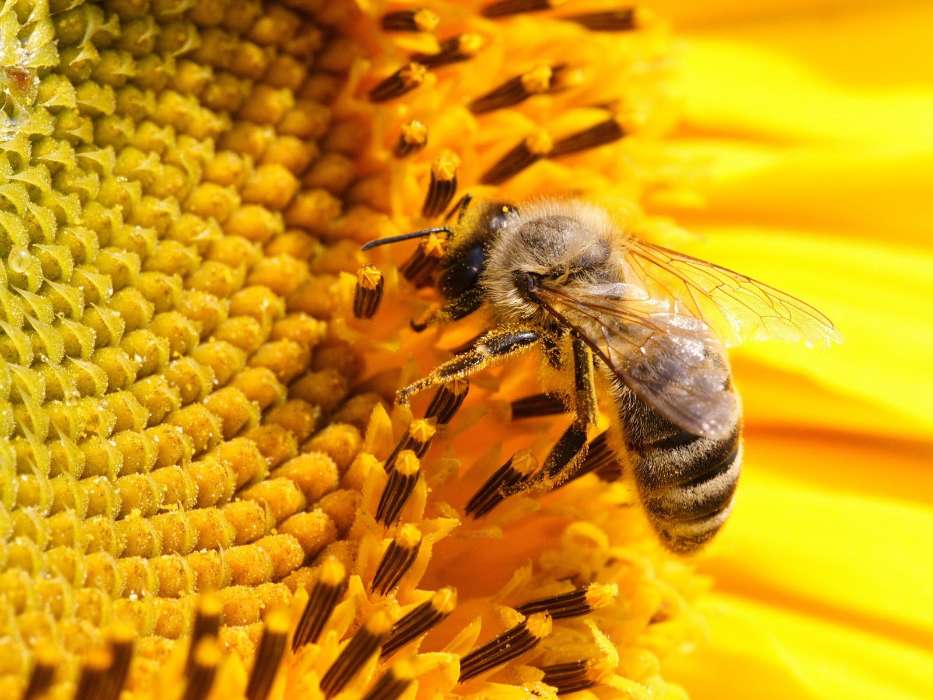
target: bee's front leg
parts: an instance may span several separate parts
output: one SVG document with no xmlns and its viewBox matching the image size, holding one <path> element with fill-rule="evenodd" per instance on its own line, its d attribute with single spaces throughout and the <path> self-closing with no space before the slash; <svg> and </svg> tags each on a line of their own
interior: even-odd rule
<svg viewBox="0 0 933 700">
<path fill-rule="evenodd" d="M 484 369 L 492 363 L 509 357 L 529 349 L 540 340 L 539 332 L 533 329 L 509 327 L 490 331 L 484 335 L 469 349 L 459 354 L 437 367 L 428 375 L 398 390 L 395 401 L 401 405 L 407 405 L 412 396 L 435 386 L 466 377 Z"/>
</svg>

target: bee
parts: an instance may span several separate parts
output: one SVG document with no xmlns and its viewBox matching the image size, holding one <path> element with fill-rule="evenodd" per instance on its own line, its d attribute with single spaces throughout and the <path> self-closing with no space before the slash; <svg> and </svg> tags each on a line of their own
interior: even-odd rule
<svg viewBox="0 0 933 700">
<path fill-rule="evenodd" d="M 605 209 L 583 201 L 548 199 L 516 207 L 502 202 L 473 203 L 466 197 L 454 224 L 369 242 L 364 249 L 417 237 L 442 234 L 448 239 L 434 282 L 443 302 L 433 317 L 418 325 L 460 319 L 486 307 L 493 326 L 469 346 L 422 378 L 398 390 L 396 400 L 403 405 L 418 392 L 472 375 L 492 363 L 538 347 L 547 363 L 566 379 L 565 402 L 574 419 L 533 476 L 497 475 L 484 488 L 498 491 L 497 499 L 537 485 L 558 485 L 580 472 L 601 399 L 609 406 L 613 438 L 608 441 L 619 463 L 628 466 L 646 517 L 667 549 L 684 554 L 697 550 L 720 530 L 731 510 L 742 459 L 741 402 L 733 384 L 726 347 L 747 339 L 777 338 L 815 343 L 839 340 L 831 320 L 810 305 L 748 276 L 643 240 L 618 226 Z"/>
</svg>

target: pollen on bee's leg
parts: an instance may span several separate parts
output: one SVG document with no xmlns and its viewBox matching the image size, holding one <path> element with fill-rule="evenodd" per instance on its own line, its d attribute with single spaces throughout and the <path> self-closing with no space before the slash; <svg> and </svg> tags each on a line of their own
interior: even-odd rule
<svg viewBox="0 0 933 700">
<path fill-rule="evenodd" d="M 552 9 L 555 5 L 560 4 L 560 0 L 499 0 L 488 5 L 482 9 L 481 14 L 488 18 L 496 18 L 525 13 L 542 11 Z"/>
<path fill-rule="evenodd" d="M 480 35 L 471 33 L 465 33 L 439 41 L 439 50 L 434 53 L 416 53 L 411 55 L 411 60 L 430 67 L 437 67 L 465 61 L 474 57 L 483 46 L 483 39 Z"/>
<path fill-rule="evenodd" d="M 406 524 L 400 527 L 394 539 L 389 545 L 378 566 L 372 582 L 371 590 L 381 595 L 385 595 L 398 583 L 414 562 L 418 554 L 422 538 L 420 530 L 415 526 L 410 524 Z"/>
<path fill-rule="evenodd" d="M 185 669 L 185 673 L 189 675 L 192 671 L 196 649 L 201 640 L 208 637 L 216 637 L 219 631 L 222 608 L 222 602 L 216 595 L 208 593 L 204 595 L 198 600 L 196 613 L 193 625 Z"/>
<path fill-rule="evenodd" d="M 371 657 L 376 654 L 389 633 L 391 626 L 388 616 L 382 612 L 378 612 L 369 617 L 364 627 L 360 628 L 325 673 L 320 682 L 320 688 L 326 698 L 330 698 L 341 691 L 346 685 L 362 668 Z"/>
<path fill-rule="evenodd" d="M 382 298 L 384 287 L 384 276 L 375 266 L 365 265 L 358 270 L 353 305 L 353 312 L 355 317 L 361 319 L 368 319 L 373 317 L 378 309 Z"/>
<path fill-rule="evenodd" d="M 559 695 L 567 694 L 587 689 L 599 683 L 602 678 L 608 672 L 601 663 L 588 660 L 577 660 L 579 661 L 568 662 L 539 667 L 544 674 L 542 682 L 556 688 Z"/>
<path fill-rule="evenodd" d="M 539 66 L 521 75 L 511 78 L 492 90 L 470 102 L 469 107 L 474 114 L 480 114 L 516 105 L 534 95 L 546 93 L 552 91 L 558 83 L 558 77 L 567 68 L 562 63 L 554 66 L 545 65 Z"/>
<path fill-rule="evenodd" d="M 437 28 L 439 21 L 438 15 L 425 7 L 407 10 L 401 10 L 385 14 L 382 18 L 380 23 L 383 29 L 387 31 L 418 32 L 432 32 Z"/>
<path fill-rule="evenodd" d="M 508 152 L 487 170 L 480 179 L 482 184 L 493 185 L 500 184 L 513 177 L 542 158 L 552 155 L 557 146 L 545 131 L 539 131 L 527 137 L 520 143 Z"/>
<path fill-rule="evenodd" d="M 207 698 L 212 689 L 219 665 L 224 658 L 219 644 L 214 637 L 205 637 L 199 641 L 194 650 L 192 663 L 187 675 L 187 683 L 182 700 L 203 700 Z"/>
<path fill-rule="evenodd" d="M 427 145 L 428 137 L 428 131 L 426 125 L 422 122 L 418 120 L 412 120 L 401 126 L 399 137 L 394 149 L 393 154 L 398 159 L 404 158 L 422 149 Z"/>
<path fill-rule="evenodd" d="M 328 557 L 321 566 L 318 579 L 311 591 L 307 602 L 295 630 L 292 642 L 292 650 L 296 651 L 306 644 L 315 643 L 323 630 L 335 607 L 342 597 L 347 587 L 347 579 L 345 567 L 336 557 Z"/>
<path fill-rule="evenodd" d="M 639 14 L 636 9 L 631 7 L 617 10 L 602 11 L 562 16 L 561 19 L 573 22 L 587 29 L 594 31 L 612 32 L 619 31 L 629 31 L 639 28 Z"/>
<path fill-rule="evenodd" d="M 35 651 L 36 658 L 25 689 L 22 694 L 21 700 L 37 700 L 45 694 L 52 684 L 56 667 L 60 659 L 55 647 L 50 644 L 40 644 Z"/>
<path fill-rule="evenodd" d="M 428 419 L 418 419 L 411 422 L 405 435 L 398 443 L 386 460 L 384 468 L 388 474 L 395 468 L 395 464 L 401 451 L 410 450 L 420 459 L 426 454 L 436 433 L 436 428 L 434 422 Z"/>
<path fill-rule="evenodd" d="M 415 251 L 409 259 L 398 268 L 403 277 L 419 288 L 431 285 L 433 280 L 433 275 L 446 251 L 446 240 L 441 236 L 432 234 L 421 241 Z"/>
<path fill-rule="evenodd" d="M 465 656 L 461 660 L 459 682 L 463 683 L 491 669 L 506 663 L 533 649 L 539 642 L 550 634 L 553 622 L 547 613 L 536 613 Z"/>
<path fill-rule="evenodd" d="M 406 64 L 372 88 L 369 93 L 369 99 L 373 102 L 385 102 L 399 97 L 419 87 L 425 80 L 428 74 L 427 68 L 423 63 L 411 62 Z"/>
<path fill-rule="evenodd" d="M 425 418 L 435 420 L 438 425 L 446 425 L 458 411 L 465 399 L 469 391 L 469 382 L 464 379 L 458 379 L 441 386 L 433 397 L 426 411 Z"/>
<path fill-rule="evenodd" d="M 562 414 L 567 412 L 566 406 L 557 394 L 545 393 L 539 393 L 511 402 L 511 414 L 512 420 L 516 420 Z"/>
<path fill-rule="evenodd" d="M 457 605 L 457 591 L 449 586 L 438 590 L 429 600 L 416 607 L 396 622 L 382 648 L 382 658 L 387 657 L 418 637 L 426 633 L 448 617 Z"/>
<path fill-rule="evenodd" d="M 437 216 L 443 213 L 454 197 L 458 185 L 457 172 L 460 165 L 460 159 L 454 152 L 446 150 L 432 163 L 430 184 L 422 208 L 422 216 L 429 218 Z"/>
<path fill-rule="evenodd" d="M 527 602 L 516 608 L 517 611 L 527 616 L 535 613 L 546 612 L 554 619 L 563 619 L 580 616 L 608 606 L 618 597 L 618 584 L 591 584 L 566 593 Z"/>
<path fill-rule="evenodd" d="M 561 138 L 555 141 L 549 156 L 554 158 L 579 152 L 607 144 L 623 138 L 627 133 L 618 119 L 613 117 L 588 128 Z"/>
<path fill-rule="evenodd" d="M 527 481 L 537 468 L 537 462 L 530 452 L 522 451 L 517 453 L 496 471 L 489 478 L 470 500 L 466 507 L 466 513 L 477 519 L 489 513 L 509 495 L 517 490 Z"/>
<path fill-rule="evenodd" d="M 267 616 L 263 633 L 256 652 L 255 659 L 250 675 L 247 687 L 246 696 L 247 700 L 265 700 L 270 692 L 284 654 L 290 623 L 287 611 L 283 609 L 274 610 Z"/>
<path fill-rule="evenodd" d="M 382 675 L 365 696 L 363 696 L 363 700 L 397 700 L 413 681 L 414 673 L 410 664 L 404 661 L 400 661 Z"/>
<path fill-rule="evenodd" d="M 399 452 L 394 464 L 394 468 L 390 473 L 385 487 L 379 501 L 376 514 L 377 521 L 387 525 L 397 520 L 402 509 L 414 490 L 420 474 L 420 461 L 414 451 L 405 449 Z"/>
</svg>

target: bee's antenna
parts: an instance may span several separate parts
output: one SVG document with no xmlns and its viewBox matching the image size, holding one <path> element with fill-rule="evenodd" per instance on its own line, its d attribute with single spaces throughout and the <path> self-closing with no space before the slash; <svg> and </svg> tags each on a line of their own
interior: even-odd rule
<svg viewBox="0 0 933 700">
<path fill-rule="evenodd" d="M 362 252 L 379 246 L 427 236 L 438 233 L 444 233 L 449 235 L 453 232 L 446 226 L 428 228 L 417 231 L 390 237 L 382 238 L 368 242 L 361 247 Z"/>
</svg>

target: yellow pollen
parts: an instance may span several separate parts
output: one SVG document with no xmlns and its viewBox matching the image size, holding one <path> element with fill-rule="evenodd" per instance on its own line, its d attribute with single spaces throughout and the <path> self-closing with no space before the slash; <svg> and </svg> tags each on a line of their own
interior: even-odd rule
<svg viewBox="0 0 933 700">
<path fill-rule="evenodd" d="M 454 179 L 461 162 L 459 156 L 451 150 L 444 150 L 433 162 L 431 166 L 432 175 L 439 181 L 446 182 Z"/>
<path fill-rule="evenodd" d="M 416 62 L 410 62 L 401 68 L 399 72 L 399 76 L 406 87 L 413 87 L 422 84 L 428 74 L 428 70 L 426 66 Z"/>
<path fill-rule="evenodd" d="M 484 38 L 481 35 L 473 33 L 464 33 L 459 38 L 459 49 L 461 53 L 470 56 L 475 55 L 483 46 L 485 42 Z"/>
<path fill-rule="evenodd" d="M 421 8 L 414 12 L 414 22 L 418 29 L 423 32 L 431 32 L 435 30 L 439 23 L 439 18 L 437 14 L 425 8 Z"/>
<path fill-rule="evenodd" d="M 439 590 L 432 599 L 432 606 L 441 613 L 448 614 L 456 608 L 457 602 L 457 594 L 456 589 L 450 587 L 446 587 Z"/>
<path fill-rule="evenodd" d="M 586 592 L 586 601 L 590 608 L 595 610 L 606 607 L 614 603 L 618 597 L 619 589 L 618 584 L 614 583 L 610 584 L 594 584 L 590 585 Z"/>
<path fill-rule="evenodd" d="M 411 524 L 404 524 L 399 530 L 396 536 L 395 540 L 399 545 L 405 549 L 412 549 L 420 543 L 422 538 L 421 531 L 415 526 Z"/>
<path fill-rule="evenodd" d="M 415 453 L 411 450 L 401 450 L 396 459 L 395 468 L 398 473 L 404 476 L 410 476 L 418 473 L 420 466 L 420 461 Z"/>
<path fill-rule="evenodd" d="M 526 626 L 529 632 L 537 639 L 542 639 L 550 635 L 552 630 L 553 624 L 551 616 L 546 613 L 536 613 L 529 616 L 526 621 Z"/>
<path fill-rule="evenodd" d="M 521 77 L 521 82 L 527 93 L 534 94 L 545 92 L 551 88 L 551 83 L 554 73 L 551 67 L 546 65 L 541 65 L 525 73 Z"/>
<path fill-rule="evenodd" d="M 526 138 L 525 142 L 530 153 L 541 156 L 547 155 L 553 149 L 553 141 L 549 134 L 543 130 L 538 130 Z"/>
</svg>

